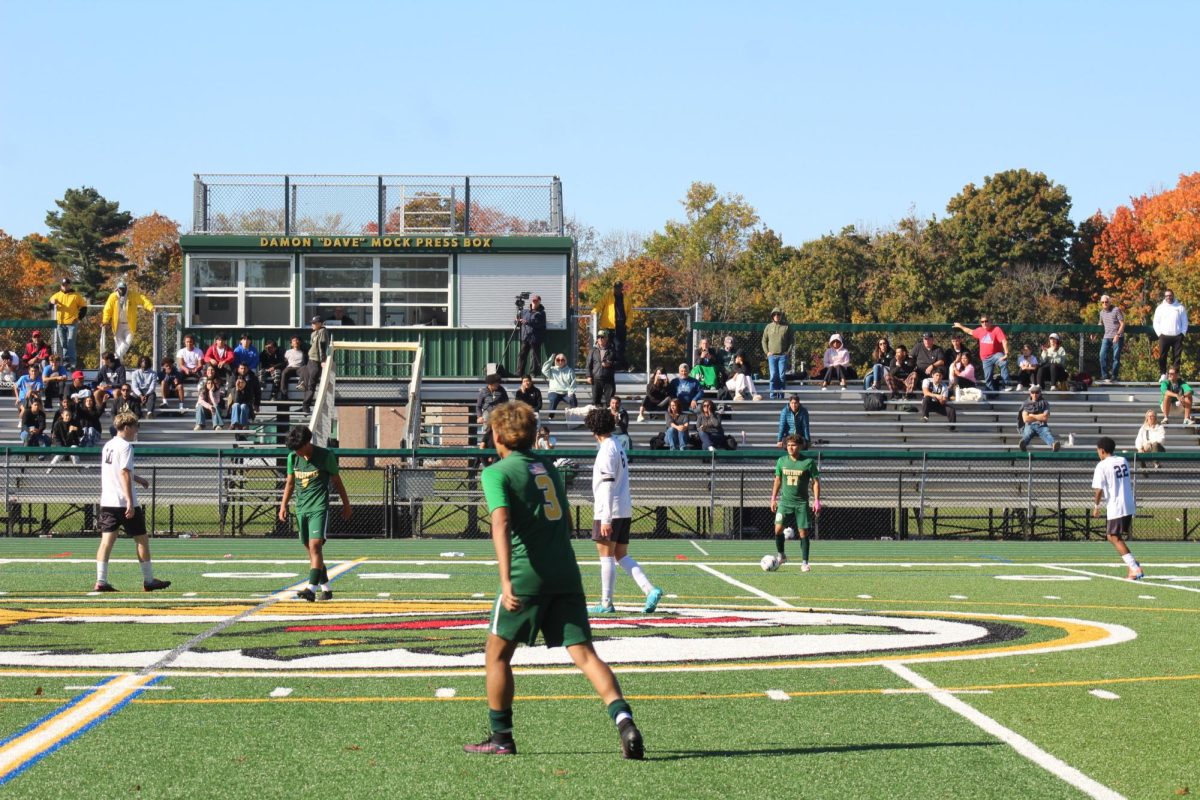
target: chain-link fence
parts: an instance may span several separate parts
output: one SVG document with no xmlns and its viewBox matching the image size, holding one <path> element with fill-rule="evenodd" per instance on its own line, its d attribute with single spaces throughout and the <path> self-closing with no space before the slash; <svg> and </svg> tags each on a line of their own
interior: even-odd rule
<svg viewBox="0 0 1200 800">
<path fill-rule="evenodd" d="M 314 235 L 431 234 L 562 236 L 563 230 L 561 181 L 551 176 L 250 175 L 213 175 L 195 175 L 192 232 L 201 234 Z"/>
<path fill-rule="evenodd" d="M 1094 454 L 923 453 L 839 452 L 817 454 L 823 509 L 813 527 L 815 537 L 842 539 L 1103 539 L 1105 519 L 1092 517 Z M 486 538 L 490 530 L 479 474 L 494 454 L 474 449 L 450 448 L 439 450 L 341 450 L 342 476 L 354 508 L 351 521 L 340 520 L 336 498 L 330 523 L 333 536 Z M 151 530 L 160 535 L 227 536 L 291 536 L 294 522 L 277 520 L 286 464 L 283 450 L 167 451 L 139 447 L 137 470 L 151 485 L 139 493 Z M 674 453 L 632 451 L 630 467 L 634 503 L 633 534 L 638 537 L 767 538 L 773 535 L 774 517 L 769 507 L 776 452 Z M 7 535 L 83 535 L 95 533 L 99 482 L 97 449 L 13 448 L 3 451 Z M 1141 457 L 1129 453 L 1137 502 L 1133 538 L 1145 540 L 1191 540 L 1200 537 L 1200 455 L 1175 453 Z M 572 525 L 578 536 L 589 536 L 592 522 L 591 468 L 594 451 L 554 451 L 567 484 Z"/>
</svg>

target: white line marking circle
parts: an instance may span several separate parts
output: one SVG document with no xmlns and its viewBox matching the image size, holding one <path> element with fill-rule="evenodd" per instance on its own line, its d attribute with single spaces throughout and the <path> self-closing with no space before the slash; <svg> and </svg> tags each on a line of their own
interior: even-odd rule
<svg viewBox="0 0 1200 800">
<path fill-rule="evenodd" d="M 299 573 L 289 572 L 216 572 L 212 573 L 205 573 L 201 576 L 207 578 L 232 579 L 254 579 L 258 580 L 269 579 L 288 579 L 297 577 Z"/>
<path fill-rule="evenodd" d="M 359 578 L 363 580 L 446 580 L 452 577 L 448 574 L 442 573 L 357 573 Z"/>
</svg>

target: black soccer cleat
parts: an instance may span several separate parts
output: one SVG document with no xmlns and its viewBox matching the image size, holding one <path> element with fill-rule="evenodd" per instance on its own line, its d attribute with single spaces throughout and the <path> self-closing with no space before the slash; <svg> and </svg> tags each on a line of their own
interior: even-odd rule
<svg viewBox="0 0 1200 800">
<path fill-rule="evenodd" d="M 625 759 L 640 760 L 644 759 L 644 746 L 641 733 L 631 719 L 626 719 L 618 724 L 618 728 L 621 740 L 622 754 Z"/>
<path fill-rule="evenodd" d="M 329 590 L 324 590 L 318 596 L 319 601 L 329 601 L 333 600 L 333 593 Z"/>
<path fill-rule="evenodd" d="M 514 740 L 511 735 L 492 734 L 478 744 L 463 745 L 464 752 L 471 754 L 500 755 L 516 755 L 517 751 Z"/>
<path fill-rule="evenodd" d="M 295 598 L 299 600 L 304 600 L 308 602 L 315 602 L 316 596 L 312 590 L 308 588 L 304 588 L 296 593 Z"/>
<path fill-rule="evenodd" d="M 93 592 L 116 592 L 119 590 L 107 582 L 98 582 L 94 585 Z"/>
<path fill-rule="evenodd" d="M 168 588 L 171 584 L 171 582 L 157 579 L 152 579 L 143 583 L 143 588 L 145 592 L 151 592 Z"/>
</svg>

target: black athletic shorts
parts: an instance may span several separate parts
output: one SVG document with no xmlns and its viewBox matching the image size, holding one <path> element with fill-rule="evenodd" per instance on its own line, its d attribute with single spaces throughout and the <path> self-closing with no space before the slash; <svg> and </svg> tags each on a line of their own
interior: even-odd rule
<svg viewBox="0 0 1200 800">
<path fill-rule="evenodd" d="M 1119 518 L 1107 519 L 1106 533 L 1110 536 L 1124 536 L 1128 535 L 1131 529 L 1132 515 L 1128 515 Z"/>
<path fill-rule="evenodd" d="M 132 518 L 125 518 L 125 507 L 101 507 L 98 519 L 100 533 L 106 533 L 117 532 L 120 528 L 126 535 L 134 537 L 147 535 L 144 511 L 139 505 Z"/>
<path fill-rule="evenodd" d="M 592 536 L 593 541 L 604 542 L 610 542 L 618 544 L 628 544 L 630 540 L 631 518 L 615 518 L 611 520 L 613 532 L 611 537 L 605 539 L 600 537 L 601 525 L 600 520 L 594 520 Z"/>
</svg>

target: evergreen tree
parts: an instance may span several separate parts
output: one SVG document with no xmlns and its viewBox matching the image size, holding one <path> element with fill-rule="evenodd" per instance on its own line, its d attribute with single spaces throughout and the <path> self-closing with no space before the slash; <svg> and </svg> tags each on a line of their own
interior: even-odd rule
<svg viewBox="0 0 1200 800">
<path fill-rule="evenodd" d="M 49 211 L 45 221 L 50 231 L 47 241 L 35 243 L 34 249 L 37 256 L 56 265 L 66 274 L 71 275 L 82 284 L 81 289 L 86 296 L 96 297 L 108 282 L 111 274 L 128 270 L 120 251 L 125 242 L 119 237 L 132 223 L 132 214 L 119 210 L 119 204 L 107 200 L 91 187 L 68 189 L 61 200 L 54 201 L 61 211 Z"/>
</svg>

